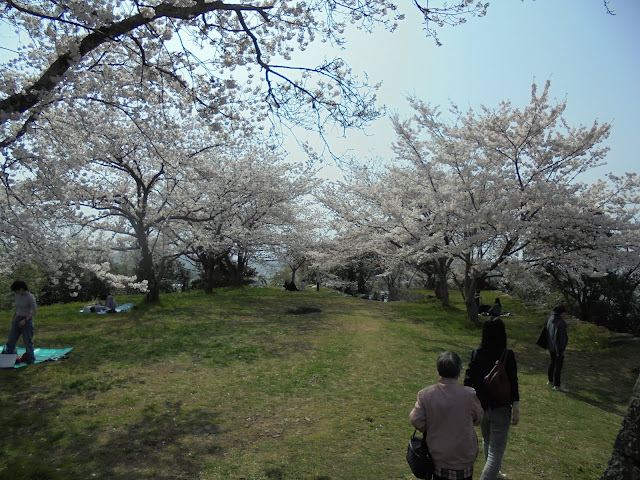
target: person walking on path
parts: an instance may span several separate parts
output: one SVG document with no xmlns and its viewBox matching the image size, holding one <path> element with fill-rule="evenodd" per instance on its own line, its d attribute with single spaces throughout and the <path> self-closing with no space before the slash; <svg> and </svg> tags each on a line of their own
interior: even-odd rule
<svg viewBox="0 0 640 480">
<path fill-rule="evenodd" d="M 20 360 L 30 364 L 34 363 L 35 359 L 33 341 L 34 329 L 33 318 L 37 309 L 35 298 L 28 288 L 24 281 L 16 281 L 11 285 L 11 289 L 15 294 L 15 300 L 16 308 L 8 338 L 7 343 L 2 353 L 16 353 L 16 344 L 21 334 L 22 336 L 26 351 L 25 356 Z"/>
<path fill-rule="evenodd" d="M 552 313 L 547 322 L 548 348 L 550 355 L 550 363 L 548 371 L 548 385 L 554 386 L 554 390 L 564 393 L 570 392 L 569 390 L 561 386 L 561 374 L 564 362 L 564 353 L 568 344 L 568 336 L 566 323 L 562 316 L 565 311 L 564 306 L 559 305 L 553 308 Z"/>
<path fill-rule="evenodd" d="M 504 453 L 506 449 L 510 424 L 516 426 L 519 422 L 519 394 L 516 357 L 514 352 L 507 348 L 507 338 L 504 322 L 499 318 L 492 318 L 484 323 L 481 342 L 480 346 L 472 351 L 468 367 L 465 374 L 464 385 L 474 388 L 484 411 L 481 429 L 483 440 L 483 449 L 485 464 L 480 480 L 491 480 L 508 478 L 500 470 Z M 485 376 L 492 370 L 497 360 L 501 358 L 506 349 L 504 364 L 509 381 L 511 390 L 509 400 L 500 400 L 495 398 L 488 389 L 484 381 Z"/>
<path fill-rule="evenodd" d="M 462 371 L 462 361 L 457 353 L 445 350 L 437 359 L 437 369 L 440 376 L 438 383 L 424 388 L 419 392 L 415 405 L 410 414 L 411 423 L 418 430 L 426 433 L 427 443 L 435 465 L 434 480 L 456 479 L 463 480 L 472 480 L 473 466 L 479 450 L 477 436 L 474 427 L 482 423 L 483 413 L 481 405 L 473 389 L 457 384 Z"/>
</svg>

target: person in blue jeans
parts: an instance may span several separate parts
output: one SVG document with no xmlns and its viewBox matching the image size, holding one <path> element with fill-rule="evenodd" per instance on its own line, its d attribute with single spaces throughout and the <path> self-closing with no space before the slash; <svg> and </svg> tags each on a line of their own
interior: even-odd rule
<svg viewBox="0 0 640 480">
<path fill-rule="evenodd" d="M 481 345 L 472 351 L 468 367 L 465 373 L 464 385 L 473 387 L 484 411 L 481 427 L 485 465 L 479 480 L 491 480 L 508 478 L 500 470 L 504 453 L 506 449 L 510 425 L 517 425 L 519 421 L 519 394 L 517 372 L 517 364 L 514 351 L 507 349 L 507 338 L 504 323 L 500 318 L 493 318 L 484 323 L 482 333 Z M 508 401 L 496 399 L 489 391 L 484 382 L 484 378 L 492 369 L 506 349 L 505 367 L 511 386 L 511 393 Z"/>
<path fill-rule="evenodd" d="M 16 281 L 11 285 L 11 289 L 15 294 L 15 298 L 16 310 L 13 319 L 7 342 L 5 347 L 2 353 L 16 353 L 16 343 L 22 334 L 26 352 L 22 361 L 30 364 L 34 363 L 35 359 L 33 341 L 34 329 L 33 318 L 37 309 L 35 298 L 28 288 L 24 281 Z"/>
</svg>

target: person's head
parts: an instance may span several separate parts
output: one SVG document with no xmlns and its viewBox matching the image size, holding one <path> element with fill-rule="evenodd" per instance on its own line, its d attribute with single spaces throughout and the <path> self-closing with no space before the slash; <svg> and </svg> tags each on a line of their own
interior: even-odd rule
<svg viewBox="0 0 640 480">
<path fill-rule="evenodd" d="M 458 354 L 452 351 L 445 351 L 438 356 L 437 363 L 437 369 L 440 376 L 444 378 L 453 378 L 457 379 L 460 375 L 462 371 L 462 361 Z"/>
<path fill-rule="evenodd" d="M 496 298 L 494 303 L 497 304 L 501 304 L 500 298 Z"/>
<path fill-rule="evenodd" d="M 502 352 L 506 347 L 507 340 L 505 326 L 502 320 L 498 317 L 493 317 L 483 324 L 481 347 L 491 352 Z"/>
<path fill-rule="evenodd" d="M 562 305 L 558 305 L 554 307 L 552 313 L 555 315 L 559 315 L 563 314 L 566 310 L 564 306 Z"/>
<path fill-rule="evenodd" d="M 17 293 L 22 290 L 23 291 L 27 291 L 29 290 L 27 285 L 26 282 L 22 281 L 14 281 L 11 286 L 11 291 L 15 293 Z"/>
</svg>

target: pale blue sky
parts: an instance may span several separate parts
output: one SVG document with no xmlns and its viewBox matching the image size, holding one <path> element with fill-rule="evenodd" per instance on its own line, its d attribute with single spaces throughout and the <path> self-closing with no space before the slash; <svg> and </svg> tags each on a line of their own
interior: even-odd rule
<svg viewBox="0 0 640 480">
<path fill-rule="evenodd" d="M 610 0 L 610 6 L 616 15 L 608 15 L 601 0 L 497 0 L 491 3 L 486 17 L 471 19 L 462 26 L 442 30 L 439 37 L 444 46 L 436 47 L 432 39 L 425 38 L 418 13 L 407 1 L 407 17 L 393 34 L 381 31 L 374 34 L 351 34 L 347 49 L 340 53 L 356 72 L 367 71 L 372 82 L 384 81 L 378 99 L 391 111 L 410 114 L 405 95 L 414 94 L 434 105 L 446 106 L 450 99 L 464 109 L 481 105 L 496 106 L 503 99 L 510 99 L 515 107 L 523 107 L 529 102 L 533 79 L 542 87 L 547 79 L 551 80 L 551 97 L 560 100 L 567 98 L 566 119 L 570 125 L 591 125 L 594 120 L 613 123 L 612 133 L 605 144 L 611 148 L 606 165 L 594 172 L 598 176 L 610 171 L 620 174 L 626 171 L 638 171 L 640 93 L 640 0 Z M 369 137 L 352 131 L 345 142 L 338 139 L 331 143 L 335 152 L 347 149 L 360 158 L 380 156 L 389 159 L 389 146 L 394 136 L 388 118 L 383 118 L 368 129 Z"/>
</svg>

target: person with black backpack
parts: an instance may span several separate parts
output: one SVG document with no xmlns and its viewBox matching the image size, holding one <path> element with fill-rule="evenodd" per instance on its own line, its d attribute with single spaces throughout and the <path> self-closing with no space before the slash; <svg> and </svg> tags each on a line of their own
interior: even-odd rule
<svg viewBox="0 0 640 480">
<path fill-rule="evenodd" d="M 474 388 L 484 411 L 483 421 L 481 426 L 485 464 L 480 480 L 491 480 L 508 478 L 500 470 L 504 453 L 506 449 L 510 424 L 516 426 L 519 422 L 519 395 L 516 358 L 513 351 L 507 348 L 507 338 L 504 322 L 499 318 L 492 318 L 483 324 L 481 343 L 479 347 L 473 350 L 465 376 L 464 385 Z M 488 383 L 488 376 L 498 367 L 504 368 L 509 386 L 506 396 L 502 398 L 497 397 L 490 389 Z"/>
</svg>

